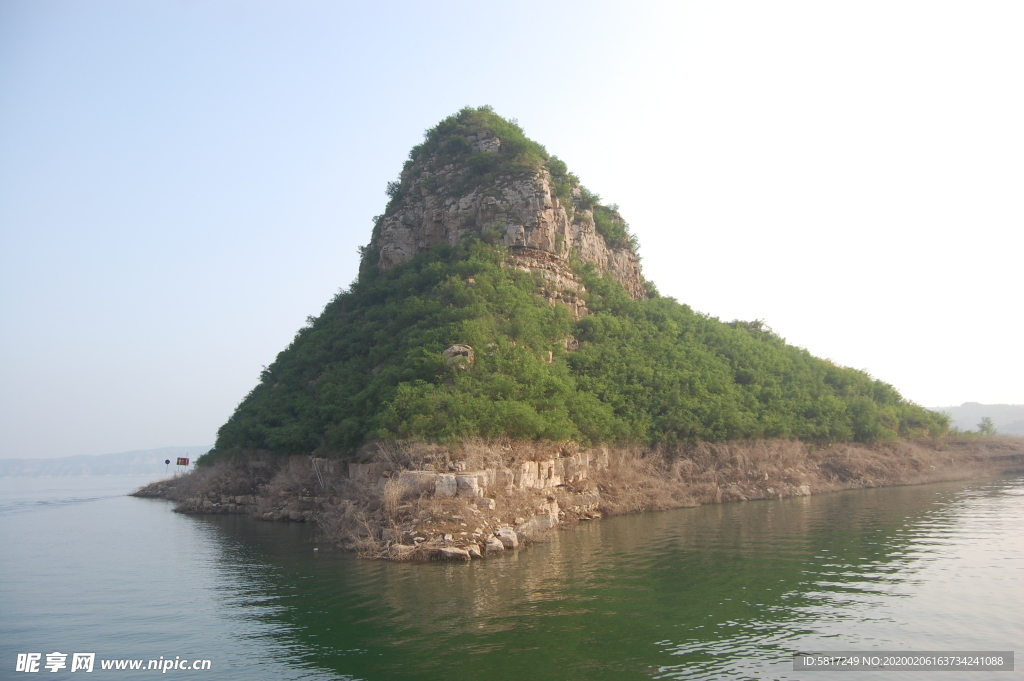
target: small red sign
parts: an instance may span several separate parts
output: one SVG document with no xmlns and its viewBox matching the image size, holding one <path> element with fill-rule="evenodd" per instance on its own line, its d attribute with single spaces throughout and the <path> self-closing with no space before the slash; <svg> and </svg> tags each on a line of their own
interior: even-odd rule
<svg viewBox="0 0 1024 681">
<path fill-rule="evenodd" d="M 180 466 L 188 466 L 189 464 L 190 459 L 188 458 L 182 457 L 178 457 L 177 460 L 177 465 Z"/>
</svg>

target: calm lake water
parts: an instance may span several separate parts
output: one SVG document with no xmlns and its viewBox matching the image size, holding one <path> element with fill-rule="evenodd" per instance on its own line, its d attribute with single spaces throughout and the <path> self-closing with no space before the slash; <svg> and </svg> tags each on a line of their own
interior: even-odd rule
<svg viewBox="0 0 1024 681">
<path fill-rule="evenodd" d="M 932 675 L 918 672 L 792 672 L 792 653 L 813 650 L 1014 650 L 1024 637 L 1024 477 L 835 493 L 817 497 L 720 505 L 607 519 L 556 533 L 554 541 L 497 559 L 460 565 L 366 562 L 317 542 L 312 527 L 222 516 L 192 517 L 173 514 L 169 503 L 123 496 L 146 480 L 135 477 L 0 479 L 0 678 L 14 678 L 17 653 L 96 652 L 95 679 L 153 676 L 155 671 L 101 671 L 99 659 L 209 658 L 213 671 L 168 671 L 168 676 L 226 679 L 691 679 L 918 679 Z M 942 672 L 942 680 L 1022 678 L 1017 672 Z"/>
</svg>

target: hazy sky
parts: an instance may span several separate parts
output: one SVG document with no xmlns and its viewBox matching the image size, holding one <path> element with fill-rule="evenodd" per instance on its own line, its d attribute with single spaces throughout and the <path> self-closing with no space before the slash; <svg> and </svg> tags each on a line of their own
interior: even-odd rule
<svg viewBox="0 0 1024 681">
<path fill-rule="evenodd" d="M 465 105 L 490 104 L 566 161 L 587 187 L 616 203 L 640 239 L 644 270 L 663 293 L 723 320 L 761 318 L 790 342 L 892 383 L 908 398 L 926 405 L 1024 402 L 1021 248 L 1024 242 L 1024 3 L 1013 2 L 591 2 L 136 2 L 3 0 L 0 11 L 0 457 L 61 456 L 212 442 L 218 428 L 300 326 L 356 275 L 358 250 L 385 204 L 385 188 L 425 129 Z"/>
</svg>

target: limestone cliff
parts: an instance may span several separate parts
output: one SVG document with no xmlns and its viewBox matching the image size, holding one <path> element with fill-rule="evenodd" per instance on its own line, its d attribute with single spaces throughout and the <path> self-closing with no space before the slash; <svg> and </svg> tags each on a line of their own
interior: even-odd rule
<svg viewBox="0 0 1024 681">
<path fill-rule="evenodd" d="M 486 155 L 502 155 L 503 140 L 489 130 L 480 130 L 455 140 L 469 153 L 458 159 L 440 152 L 422 153 L 407 163 L 399 182 L 391 185 L 392 203 L 378 221 L 367 253 L 377 257 L 377 266 L 385 270 L 409 260 L 440 242 L 455 244 L 472 232 L 487 240 L 508 246 L 518 267 L 540 273 L 546 281 L 544 296 L 568 305 L 578 317 L 587 312 L 578 294 L 585 290 L 569 267 L 570 257 L 593 265 L 604 275 L 610 275 L 619 280 L 634 299 L 646 298 L 647 293 L 638 257 L 630 245 L 610 245 L 599 232 L 595 219 L 595 208 L 578 185 L 564 188 L 560 199 L 550 170 L 543 163 L 531 168 L 517 167 L 494 173 L 482 182 L 474 176 L 474 159 Z M 447 149 L 452 146 L 451 135 L 445 141 Z"/>
</svg>

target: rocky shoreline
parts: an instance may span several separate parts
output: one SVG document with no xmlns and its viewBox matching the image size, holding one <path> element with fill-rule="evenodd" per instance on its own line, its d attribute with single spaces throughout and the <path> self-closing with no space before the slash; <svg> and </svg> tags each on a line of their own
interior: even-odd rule
<svg viewBox="0 0 1024 681">
<path fill-rule="evenodd" d="M 364 451 L 360 461 L 301 456 L 271 458 L 259 455 L 216 462 L 186 476 L 155 482 L 133 493 L 137 497 L 173 499 L 177 513 L 241 513 L 262 521 L 316 522 L 325 539 L 372 559 L 468 561 L 506 552 L 540 540 L 560 526 L 616 514 L 718 503 L 802 496 L 852 488 L 915 484 L 1024 471 L 1024 438 L 949 438 L 876 445 L 845 444 L 817 447 L 794 441 L 763 441 L 701 445 L 675 450 L 632 447 L 583 449 L 572 443 L 500 442 L 467 442 L 453 449 L 422 443 L 388 443 Z"/>
</svg>

